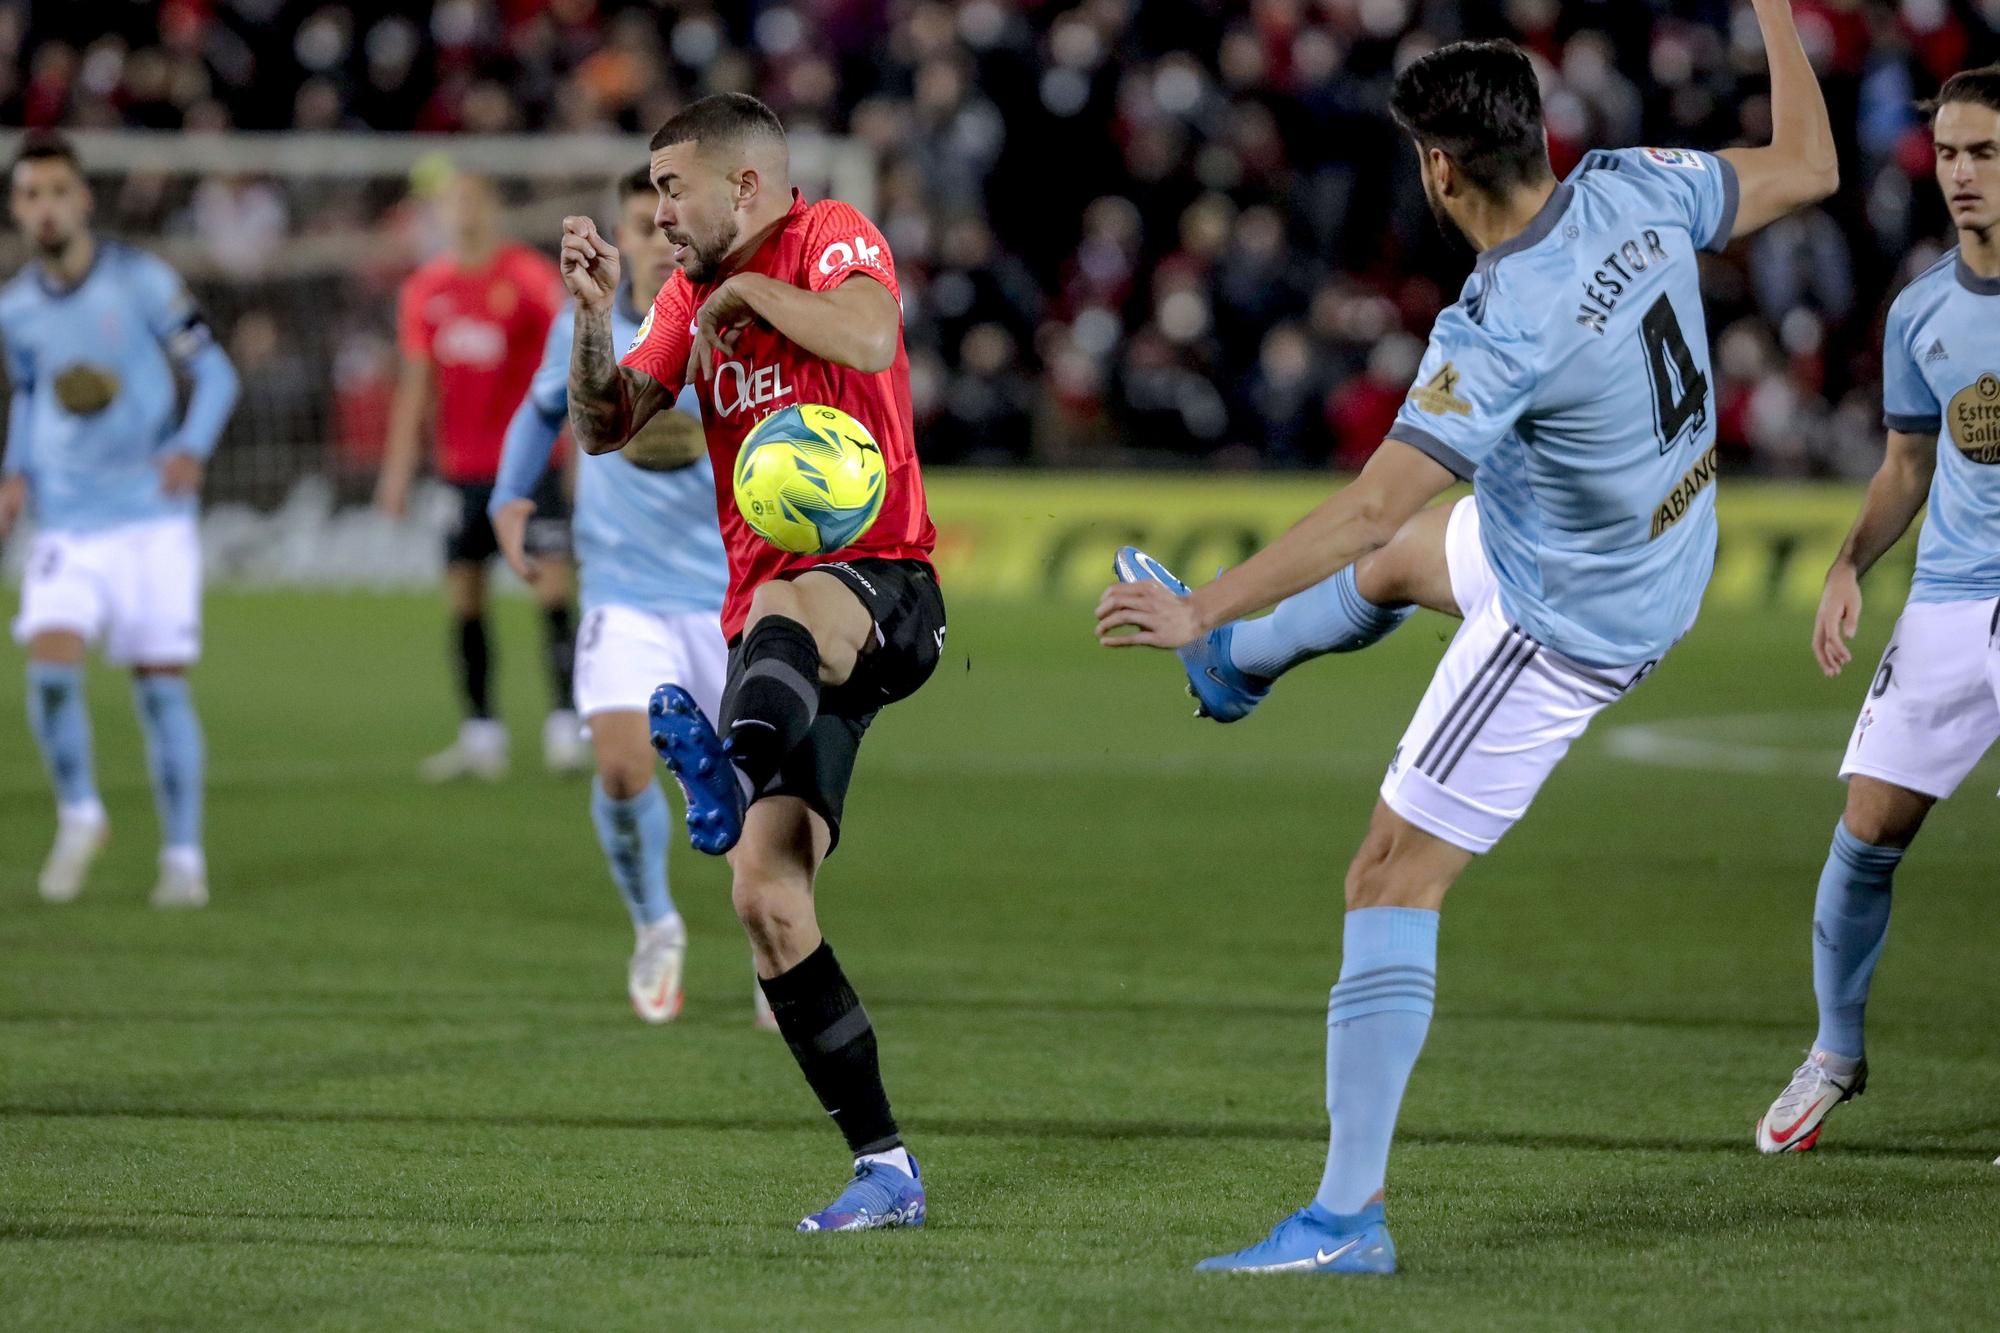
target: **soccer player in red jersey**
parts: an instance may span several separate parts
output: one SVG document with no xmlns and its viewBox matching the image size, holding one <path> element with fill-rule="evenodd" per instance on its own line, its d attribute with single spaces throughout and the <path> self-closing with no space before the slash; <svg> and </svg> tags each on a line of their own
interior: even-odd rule
<svg viewBox="0 0 2000 1333">
<path fill-rule="evenodd" d="M 807 203 L 790 185 L 787 140 L 778 118 L 754 97 L 727 93 L 690 104 L 652 138 L 650 168 L 659 196 L 655 217 L 683 265 L 663 287 L 621 367 L 611 344 L 610 305 L 619 280 L 619 255 L 586 218 L 566 218 L 560 261 L 577 310 L 569 396 L 573 437 L 591 454 L 616 449 L 690 381 L 698 385 L 731 576 L 722 621 L 732 654 L 719 731 L 673 686 L 654 696 L 653 739 L 688 794 L 690 835 L 699 850 L 731 854 L 734 906 L 749 935 L 761 984 L 789 1048 L 855 1157 L 854 1175 L 838 1199 L 800 1222 L 799 1230 L 852 1230 L 923 1223 L 925 1200 L 916 1165 L 904 1148 L 881 1081 L 874 1030 L 815 921 L 814 877 L 839 837 L 842 806 L 862 736 L 879 709 L 911 694 L 934 672 L 945 637 L 945 610 L 929 558 L 935 542 L 915 453 L 907 359 L 893 258 L 879 231 L 855 209 L 834 200 Z M 880 444 L 888 476 L 882 513 L 852 548 L 810 557 L 787 554 L 757 538 L 737 510 L 729 482 L 743 437 L 770 412 L 805 402 L 838 407 L 866 426 Z"/>
<path fill-rule="evenodd" d="M 562 283 L 550 260 L 529 246 L 509 241 L 500 232 L 499 202 L 489 181 L 462 172 L 447 182 L 441 201 L 450 249 L 413 272 L 400 293 L 398 319 L 402 366 L 375 504 L 393 518 L 405 515 L 425 424 L 433 424 L 438 472 L 459 496 L 459 510 L 446 543 L 446 589 L 466 716 L 455 744 L 423 764 L 423 776 L 435 782 L 468 775 L 497 779 L 507 768 L 507 734 L 490 707 L 485 565 L 499 550 L 486 512 L 507 427 L 537 368 L 549 326 L 562 304 Z M 534 591 L 544 612 L 546 653 L 553 703 L 543 734 L 545 762 L 558 771 L 578 770 L 589 758 L 571 703 L 574 653 L 571 577 L 564 556 L 568 547 L 566 509 L 558 475 L 551 469 L 535 496 L 539 515 L 529 534 L 541 567 Z"/>
</svg>

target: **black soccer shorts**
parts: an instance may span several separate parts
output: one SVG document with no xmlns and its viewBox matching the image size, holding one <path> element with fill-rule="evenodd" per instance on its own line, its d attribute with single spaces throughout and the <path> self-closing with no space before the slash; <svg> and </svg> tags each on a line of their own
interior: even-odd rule
<svg viewBox="0 0 2000 1333">
<path fill-rule="evenodd" d="M 863 736 L 881 708 L 913 695 L 934 673 L 941 656 L 946 633 L 946 609 L 932 567 L 923 561 L 862 558 L 817 566 L 796 573 L 823 572 L 839 578 L 861 599 L 873 622 L 873 645 L 861 654 L 847 682 L 822 688 L 818 715 L 805 740 L 785 758 L 774 785 L 761 795 L 797 796 L 827 821 L 834 846 L 840 841 L 842 812 Z M 730 645 L 729 670 L 722 711 L 725 718 L 733 715 L 733 697 L 741 666 L 741 636 Z"/>
<path fill-rule="evenodd" d="M 487 513 L 494 486 L 489 483 L 452 483 L 459 510 L 445 539 L 446 563 L 466 562 L 483 563 L 499 553 L 498 542 Z M 527 526 L 525 544 L 528 554 L 545 557 L 565 557 L 571 552 L 570 511 L 557 468 L 546 469 L 530 497 L 537 507 Z"/>
</svg>

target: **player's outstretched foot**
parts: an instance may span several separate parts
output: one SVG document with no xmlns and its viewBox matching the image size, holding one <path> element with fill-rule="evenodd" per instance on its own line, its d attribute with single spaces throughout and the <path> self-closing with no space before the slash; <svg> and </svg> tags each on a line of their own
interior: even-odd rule
<svg viewBox="0 0 2000 1333">
<path fill-rule="evenodd" d="M 38 886 L 41 897 L 48 903 L 67 903 L 77 898 L 82 890 L 89 868 L 108 841 L 108 821 L 100 817 L 95 819 L 59 819 L 56 838 L 40 872 Z"/>
<path fill-rule="evenodd" d="M 854 1231 L 891 1227 L 922 1227 L 926 1221 L 925 1196 L 916 1159 L 910 1156 L 911 1174 L 884 1163 L 864 1160 L 856 1162 L 852 1179 L 842 1193 L 824 1209 L 801 1220 L 796 1229 L 801 1232 L 832 1231 Z"/>
<path fill-rule="evenodd" d="M 687 826 L 691 845 L 698 851 L 719 856 L 731 850 L 740 838 L 747 804 L 736 769 L 721 739 L 689 692 L 677 685 L 663 684 L 654 691 L 649 706 L 649 726 L 653 746 L 681 785 L 687 803 Z"/>
<path fill-rule="evenodd" d="M 643 1021 L 656 1025 L 670 1022 L 680 1013 L 683 1002 L 683 973 L 687 938 L 683 920 L 677 912 L 639 929 L 628 971 L 628 992 L 634 1010 Z"/>
<path fill-rule="evenodd" d="M 1788 1084 L 1756 1124 L 1755 1142 L 1762 1153 L 1803 1152 L 1812 1149 L 1818 1140 L 1825 1117 L 1840 1103 L 1862 1094 L 1867 1083 L 1866 1059 L 1851 1062 L 1817 1049 L 1794 1072 Z"/>
<path fill-rule="evenodd" d="M 1197 715 L 1228 724 L 1246 717 L 1270 692 L 1270 681 L 1241 672 L 1231 662 L 1230 645 L 1235 626 L 1233 622 L 1214 629 L 1208 635 L 1177 650 L 1187 676 L 1189 693 L 1198 700 Z M 1113 563 L 1116 575 L 1121 582 L 1153 581 L 1179 596 L 1187 596 L 1189 588 L 1156 559 L 1132 546 L 1120 548 Z"/>
<path fill-rule="evenodd" d="M 1352 1215 L 1334 1215 L 1313 1203 L 1279 1223 L 1265 1240 L 1240 1251 L 1204 1259 L 1195 1269 L 1203 1272 L 1393 1274 L 1396 1270 L 1395 1249 L 1385 1223 L 1384 1206 L 1379 1201 Z"/>
</svg>

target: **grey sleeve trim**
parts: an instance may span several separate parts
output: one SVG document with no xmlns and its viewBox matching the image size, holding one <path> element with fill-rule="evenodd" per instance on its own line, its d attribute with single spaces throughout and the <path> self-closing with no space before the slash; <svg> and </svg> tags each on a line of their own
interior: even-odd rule
<svg viewBox="0 0 2000 1333">
<path fill-rule="evenodd" d="M 1887 429 L 1899 432 L 1913 434 L 1935 434 L 1940 431 L 1942 422 L 1941 415 L 1909 415 L 1885 412 L 1883 419 Z"/>
<path fill-rule="evenodd" d="M 1704 248 L 1713 253 L 1721 253 L 1730 243 L 1740 203 L 1740 183 L 1734 165 L 1726 159 L 1712 155 L 1722 174 L 1724 198 L 1722 215 L 1715 231 Z"/>
<path fill-rule="evenodd" d="M 1399 420 L 1390 428 L 1386 439 L 1399 441 L 1425 454 L 1464 481 L 1472 480 L 1478 466 L 1460 452 L 1428 432 Z"/>
</svg>

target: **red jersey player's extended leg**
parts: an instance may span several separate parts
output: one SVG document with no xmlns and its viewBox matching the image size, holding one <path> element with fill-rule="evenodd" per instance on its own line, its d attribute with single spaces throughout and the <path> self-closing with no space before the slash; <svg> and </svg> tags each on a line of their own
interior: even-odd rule
<svg viewBox="0 0 2000 1333">
<path fill-rule="evenodd" d="M 731 854 L 733 905 L 750 939 L 757 973 L 779 1028 L 808 1081 L 857 1157 L 899 1150 L 900 1136 L 881 1080 L 875 1035 L 864 1009 L 819 930 L 814 907 L 814 877 L 833 840 L 828 823 L 799 797 L 777 796 L 754 803 L 747 812 L 742 839 Z"/>
</svg>

